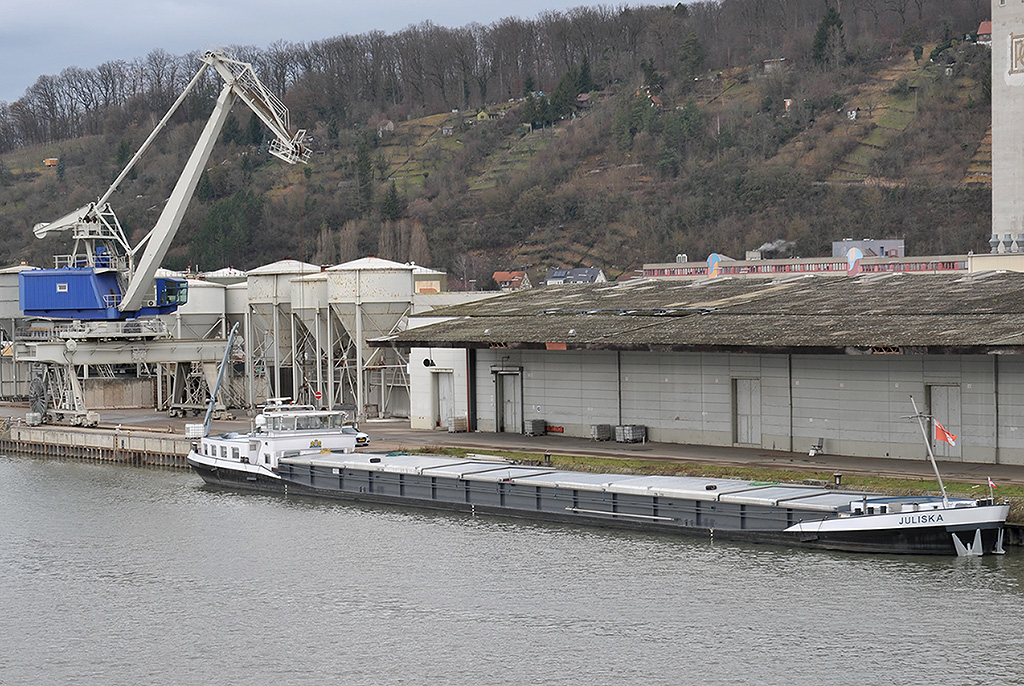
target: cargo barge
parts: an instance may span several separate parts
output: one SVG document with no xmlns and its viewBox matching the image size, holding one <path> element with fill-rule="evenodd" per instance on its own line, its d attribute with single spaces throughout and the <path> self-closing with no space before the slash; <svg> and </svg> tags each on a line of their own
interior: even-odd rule
<svg viewBox="0 0 1024 686">
<path fill-rule="evenodd" d="M 484 456 L 461 458 L 440 455 L 355 453 L 354 439 L 331 427 L 342 423 L 311 409 L 268 410 L 252 433 L 208 436 L 194 443 L 187 462 L 209 485 L 260 492 L 318 497 L 601 526 L 857 552 L 904 554 L 979 555 L 1003 552 L 1003 527 L 1010 506 L 987 499 L 960 499 L 943 496 L 887 497 L 814 486 L 765 483 L 715 478 L 583 473 L 522 464 Z"/>
</svg>

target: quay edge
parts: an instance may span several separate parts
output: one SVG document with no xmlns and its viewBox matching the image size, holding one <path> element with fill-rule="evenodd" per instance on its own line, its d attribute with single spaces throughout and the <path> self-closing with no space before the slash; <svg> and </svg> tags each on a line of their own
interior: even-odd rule
<svg viewBox="0 0 1024 686">
<path fill-rule="evenodd" d="M 186 458 L 191 446 L 191 440 L 181 436 L 127 431 L 48 426 L 34 427 L 13 424 L 7 420 L 0 420 L 0 451 L 63 459 L 67 458 L 145 466 L 187 468 Z"/>
</svg>

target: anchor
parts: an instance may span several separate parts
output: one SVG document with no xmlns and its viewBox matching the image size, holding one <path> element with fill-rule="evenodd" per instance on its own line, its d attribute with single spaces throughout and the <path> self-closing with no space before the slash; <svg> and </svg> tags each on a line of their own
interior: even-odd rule
<svg viewBox="0 0 1024 686">
<path fill-rule="evenodd" d="M 951 533 L 952 538 L 958 557 L 979 556 L 983 556 L 983 551 L 981 529 L 976 529 L 973 544 L 968 548 L 964 545 L 956 533 Z M 1000 530 L 1000 538 L 1002 531 Z"/>
</svg>

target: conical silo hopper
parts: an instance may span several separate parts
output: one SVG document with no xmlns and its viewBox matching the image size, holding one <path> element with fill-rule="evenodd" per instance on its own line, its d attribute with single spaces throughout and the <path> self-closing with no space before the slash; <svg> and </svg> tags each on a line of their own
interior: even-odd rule
<svg viewBox="0 0 1024 686">
<path fill-rule="evenodd" d="M 362 417 L 370 401 L 380 413 L 398 415 L 407 413 L 408 400 L 407 381 L 405 390 L 394 394 L 387 373 L 389 368 L 398 368 L 398 360 L 387 360 L 387 354 L 382 349 L 372 349 L 365 344 L 367 340 L 384 336 L 403 328 L 412 304 L 414 289 L 413 266 L 372 257 L 367 257 L 327 269 L 327 297 L 332 311 L 344 328 L 351 341 L 358 372 L 356 394 L 357 411 Z M 379 371 L 376 382 L 367 375 L 368 370 Z M 378 383 L 374 388 L 367 388 L 368 383 Z"/>
<path fill-rule="evenodd" d="M 225 315 L 225 285 L 212 283 L 200 279 L 188 278 L 187 282 L 188 288 L 188 301 L 173 313 L 161 317 L 167 323 L 168 329 L 175 338 L 184 339 L 225 338 L 227 334 Z"/>
<path fill-rule="evenodd" d="M 315 333 L 319 327 L 324 327 L 323 319 L 326 315 L 327 307 L 327 274 L 322 272 L 315 274 L 293 278 L 290 283 L 290 298 L 292 311 L 307 331 Z"/>
</svg>

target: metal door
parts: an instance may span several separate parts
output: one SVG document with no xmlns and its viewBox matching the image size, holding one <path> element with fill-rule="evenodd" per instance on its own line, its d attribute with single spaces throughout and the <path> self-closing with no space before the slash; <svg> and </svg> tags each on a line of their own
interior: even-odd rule
<svg viewBox="0 0 1024 686">
<path fill-rule="evenodd" d="M 498 432 L 522 433 L 522 415 L 519 388 L 520 374 L 497 374 L 497 381 L 498 391 L 497 396 Z"/>
<path fill-rule="evenodd" d="M 962 460 L 961 443 L 962 426 L 961 419 L 960 386 L 956 385 L 928 385 L 928 401 L 929 413 L 932 417 L 929 439 L 933 442 L 933 452 L 937 459 L 957 461 Z M 934 421 L 939 421 L 947 431 L 957 436 L 954 446 L 944 441 L 935 441 Z"/>
<path fill-rule="evenodd" d="M 453 401 L 454 377 L 453 372 L 440 372 L 435 374 L 436 380 L 436 402 L 437 414 L 435 417 L 435 426 L 448 427 L 454 413 Z"/>
<path fill-rule="evenodd" d="M 751 445 L 761 445 L 760 406 L 760 379 L 733 379 L 734 434 L 734 442 L 738 444 Z"/>
</svg>

